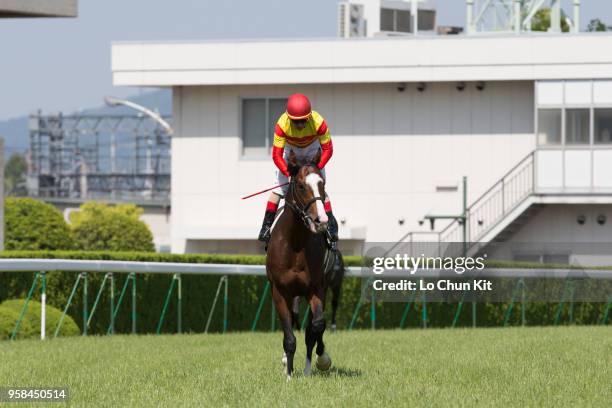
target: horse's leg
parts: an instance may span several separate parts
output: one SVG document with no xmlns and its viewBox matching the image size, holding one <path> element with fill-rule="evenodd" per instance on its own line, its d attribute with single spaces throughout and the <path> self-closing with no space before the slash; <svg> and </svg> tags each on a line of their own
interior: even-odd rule
<svg viewBox="0 0 612 408">
<path fill-rule="evenodd" d="M 316 352 L 318 356 L 316 365 L 319 370 L 326 371 L 331 367 L 331 360 L 329 356 L 325 351 L 325 347 L 323 341 L 323 334 L 325 330 L 326 323 L 324 318 L 323 309 L 325 289 L 321 289 L 315 295 L 314 293 L 309 302 L 311 307 L 312 317 L 311 323 L 312 325 L 312 331 L 316 341 Z"/>
<path fill-rule="evenodd" d="M 337 309 L 338 309 L 341 290 L 341 282 L 340 280 L 340 284 L 332 286 L 331 288 L 332 292 L 332 311 L 331 328 L 332 332 L 335 332 L 337 327 L 336 324 L 336 319 Z"/>
<path fill-rule="evenodd" d="M 292 312 L 292 316 L 294 328 L 299 331 L 300 330 L 299 309 L 299 296 L 297 296 L 293 299 Z"/>
<path fill-rule="evenodd" d="M 284 334 L 283 343 L 283 348 L 287 359 L 286 368 L 287 378 L 290 379 L 293 371 L 293 366 L 294 356 L 296 349 L 296 339 L 293 333 L 291 323 L 292 320 L 289 308 L 293 298 L 283 296 L 273 285 L 272 290 L 272 296 L 280 319 Z"/>
<path fill-rule="evenodd" d="M 313 331 L 312 322 L 312 315 L 307 309 L 306 314 L 308 314 L 308 323 L 305 332 L 306 354 L 306 361 L 304 371 L 304 375 L 307 376 L 311 374 L 311 368 L 312 352 L 316 343 L 317 338 Z"/>
</svg>

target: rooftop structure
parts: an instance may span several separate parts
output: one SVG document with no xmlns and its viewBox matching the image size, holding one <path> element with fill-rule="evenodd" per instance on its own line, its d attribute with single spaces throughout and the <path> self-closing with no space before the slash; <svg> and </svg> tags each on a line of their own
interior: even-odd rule
<svg viewBox="0 0 612 408">
<path fill-rule="evenodd" d="M 24 18 L 41 17 L 77 17 L 78 9 L 78 4 L 77 0 L 0 0 L 0 18 L 11 18 L 20 17 Z"/>
</svg>

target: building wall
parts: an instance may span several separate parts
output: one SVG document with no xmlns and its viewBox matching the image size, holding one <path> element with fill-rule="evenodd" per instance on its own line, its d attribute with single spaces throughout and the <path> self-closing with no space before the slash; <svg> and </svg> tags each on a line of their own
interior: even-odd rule
<svg viewBox="0 0 612 408">
<path fill-rule="evenodd" d="M 393 242 L 410 230 L 429 230 L 427 225 L 419 226 L 418 220 L 428 213 L 459 213 L 461 205 L 460 176 L 468 176 L 468 202 L 476 198 L 535 147 L 533 81 L 512 82 L 487 82 L 484 90 L 478 91 L 473 83 L 467 83 L 463 91 L 456 90 L 456 83 L 427 83 L 425 91 L 419 92 L 411 82 L 401 92 L 396 83 L 379 84 L 289 85 L 178 87 L 174 89 L 174 119 L 176 134 L 172 141 L 172 251 L 179 252 L 194 249 L 201 251 L 216 250 L 205 243 L 220 240 L 238 242 L 251 241 L 257 237 L 267 197 L 266 193 L 245 201 L 239 198 L 272 185 L 275 167 L 270 158 L 251 159 L 241 156 L 241 97 L 285 97 L 294 92 L 302 92 L 311 97 L 314 108 L 327 119 L 334 143 L 334 156 L 327 167 L 327 186 L 336 216 L 341 223 L 340 239 L 352 243 L 349 252 L 355 250 L 361 240 Z M 447 190 L 458 185 L 457 191 L 437 191 L 437 187 Z"/>
<path fill-rule="evenodd" d="M 560 264 L 564 258 L 572 264 L 587 266 L 612 265 L 612 255 L 610 238 L 612 237 L 612 205 L 586 204 L 553 204 L 546 206 L 524 225 L 504 244 L 488 250 L 488 256 L 493 259 L 522 259 L 526 260 L 530 257 L 547 256 L 551 262 L 555 260 Z M 602 214 L 605 218 L 605 222 L 601 224 L 596 221 Z M 578 216 L 584 216 L 584 224 L 578 224 Z"/>
</svg>

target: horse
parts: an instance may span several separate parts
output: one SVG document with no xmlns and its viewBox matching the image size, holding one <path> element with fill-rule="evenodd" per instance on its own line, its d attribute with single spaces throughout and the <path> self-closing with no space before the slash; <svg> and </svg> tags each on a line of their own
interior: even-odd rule
<svg viewBox="0 0 612 408">
<path fill-rule="evenodd" d="M 326 323 L 323 315 L 327 285 L 325 273 L 325 263 L 331 259 L 325 236 L 328 220 L 323 204 L 326 196 L 323 179 L 320 171 L 316 164 L 320 159 L 320 150 L 309 164 L 300 165 L 294 152 L 290 151 L 288 159 L 288 168 L 291 178 L 285 200 L 285 208 L 273 228 L 268 246 L 266 260 L 266 273 L 271 286 L 273 298 L 283 330 L 283 348 L 285 355 L 287 380 L 291 379 L 296 348 L 296 338 L 292 329 L 293 317 L 291 311 L 294 298 L 300 296 L 305 298 L 310 306 L 311 311 L 305 333 L 306 353 L 306 362 L 303 375 L 310 376 L 311 368 L 312 352 L 316 345 L 317 360 L 316 365 L 319 370 L 326 371 L 331 367 L 331 359 L 325 351 L 323 339 Z"/>
<path fill-rule="evenodd" d="M 346 269 L 343 257 L 340 251 L 336 249 L 333 267 L 327 271 L 327 277 L 328 287 L 331 291 L 332 298 L 331 299 L 332 312 L 330 329 L 335 333 L 337 326 L 336 318 L 339 305 L 342 284 L 346 270 Z M 299 297 L 295 297 L 294 300 L 292 310 L 293 324 L 295 329 L 300 330 L 299 305 Z"/>
</svg>

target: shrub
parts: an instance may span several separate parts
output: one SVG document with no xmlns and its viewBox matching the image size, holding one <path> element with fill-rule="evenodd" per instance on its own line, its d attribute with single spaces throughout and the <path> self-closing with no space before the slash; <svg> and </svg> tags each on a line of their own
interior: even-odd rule
<svg viewBox="0 0 612 408">
<path fill-rule="evenodd" d="M 12 332 L 19 317 L 19 311 L 15 311 L 14 309 L 0 306 L 0 340 L 9 339 Z M 23 338 L 34 337 L 35 331 L 31 324 L 27 319 L 23 319 L 17 334 L 17 338 Z"/>
<path fill-rule="evenodd" d="M 61 213 L 52 205 L 30 198 L 5 198 L 5 226 L 6 230 L 5 241 L 5 248 L 11 250 L 47 250 L 74 249 L 74 240 L 71 232 Z"/>
<path fill-rule="evenodd" d="M 34 300 L 30 300 L 18 334 L 24 337 L 38 337 L 40 332 L 41 308 L 41 303 Z M 46 306 L 46 335 L 49 337 L 53 336 L 59 321 L 61 317 L 62 311 L 48 304 Z M 80 334 L 80 329 L 70 315 L 66 315 L 64 319 L 58 336 L 72 336 Z M 13 299 L 4 301 L 0 306 L 0 309 L 7 309 L 16 313 L 18 317 L 22 309 L 25 299 Z M 25 329 L 30 326 L 30 333 Z"/>
<path fill-rule="evenodd" d="M 89 202 L 81 205 L 81 211 L 72 213 L 71 218 L 73 232 L 79 249 L 91 251 L 103 250 L 112 251 L 137 251 L 154 252 L 153 236 L 146 224 L 138 218 L 143 210 L 133 205 L 119 205 L 114 207 L 101 203 Z"/>
</svg>

